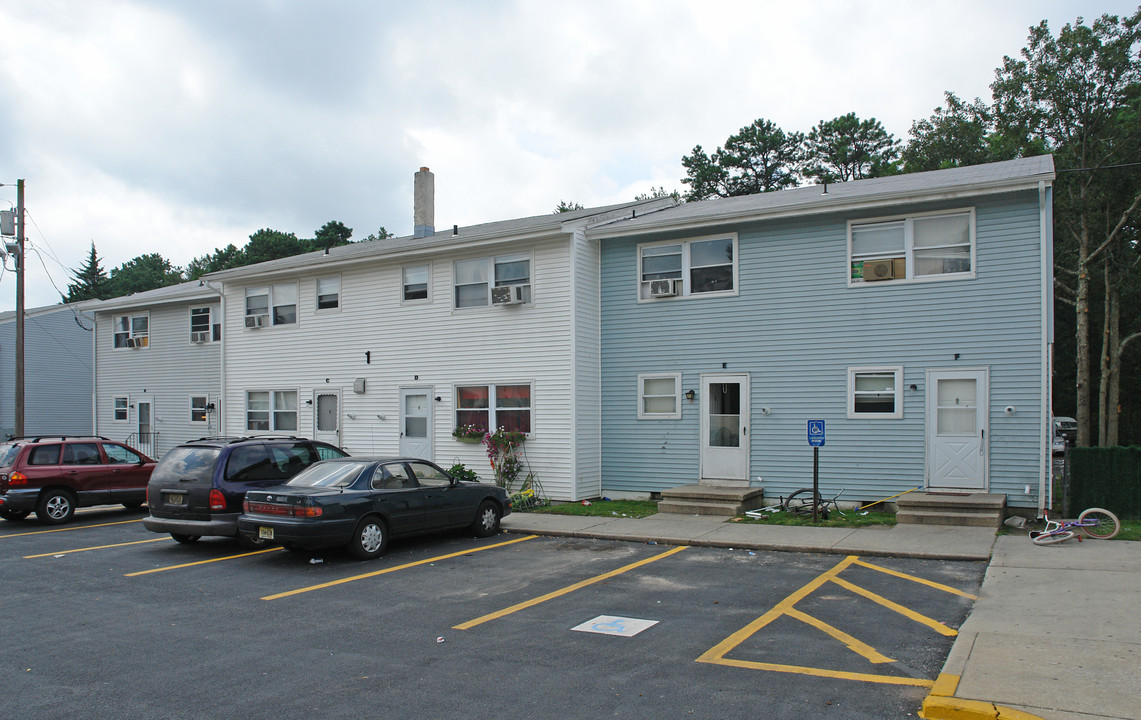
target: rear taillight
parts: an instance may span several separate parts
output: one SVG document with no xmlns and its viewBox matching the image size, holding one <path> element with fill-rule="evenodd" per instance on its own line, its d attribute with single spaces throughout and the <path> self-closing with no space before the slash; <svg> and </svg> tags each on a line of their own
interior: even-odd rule
<svg viewBox="0 0 1141 720">
<path fill-rule="evenodd" d="M 28 480 L 27 476 L 20 472 L 16 471 L 9 475 L 9 486 L 22 485 L 26 485 Z"/>
<path fill-rule="evenodd" d="M 296 517 L 320 517 L 323 513 L 322 507 L 303 505 L 297 505 L 292 508 L 293 512 L 291 513 Z"/>
<path fill-rule="evenodd" d="M 214 487 L 209 494 L 209 506 L 211 510 L 226 510 L 226 501 L 221 491 Z"/>
<path fill-rule="evenodd" d="M 299 504 L 293 505 L 262 502 L 256 501 L 252 502 L 247 499 L 244 503 L 245 513 L 288 517 L 288 516 L 309 518 L 320 517 L 323 513 L 323 508 Z"/>
</svg>

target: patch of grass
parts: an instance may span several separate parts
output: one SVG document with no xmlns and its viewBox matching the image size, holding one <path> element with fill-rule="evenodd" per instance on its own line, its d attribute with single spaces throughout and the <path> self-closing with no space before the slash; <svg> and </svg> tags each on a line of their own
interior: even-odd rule
<svg viewBox="0 0 1141 720">
<path fill-rule="evenodd" d="M 811 516 L 785 512 L 765 513 L 761 519 L 745 516 L 734 518 L 733 522 L 774 525 L 829 527 L 857 528 L 881 525 L 886 526 L 894 526 L 896 522 L 895 513 L 866 511 L 866 514 L 852 510 L 845 510 L 843 515 L 831 511 L 828 520 L 821 519 L 814 523 Z"/>
<path fill-rule="evenodd" d="M 588 505 L 578 502 L 556 503 L 534 509 L 528 512 L 566 515 L 612 517 L 642 518 L 657 513 L 657 501 L 621 500 L 594 500 Z"/>
</svg>

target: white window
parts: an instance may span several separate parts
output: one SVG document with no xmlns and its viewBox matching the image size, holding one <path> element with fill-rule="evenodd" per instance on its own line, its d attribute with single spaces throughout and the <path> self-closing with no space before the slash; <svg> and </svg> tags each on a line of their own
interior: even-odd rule
<svg viewBox="0 0 1141 720">
<path fill-rule="evenodd" d="M 639 299 L 654 300 L 669 297 L 727 295 L 736 294 L 738 285 L 737 234 L 701 237 L 678 242 L 654 243 L 639 246 Z"/>
<path fill-rule="evenodd" d="M 481 429 L 493 431 L 498 428 L 527 433 L 531 432 L 531 405 L 532 389 L 529 384 L 503 384 L 499 385 L 475 385 L 459 386 L 455 388 L 456 407 L 455 422 L 457 427 L 468 425 Z"/>
<path fill-rule="evenodd" d="M 317 304 L 317 310 L 328 309 L 334 309 L 339 307 L 340 280 L 339 276 L 318 278 L 316 282 Z"/>
<path fill-rule="evenodd" d="M 221 324 L 214 319 L 215 314 L 212 307 L 190 308 L 190 341 L 195 344 L 220 341 L 221 333 Z"/>
<path fill-rule="evenodd" d="M 285 283 L 266 287 L 246 288 L 246 327 L 264 327 L 270 324 L 274 325 L 293 324 L 297 322 L 297 309 L 298 289 L 296 283 Z"/>
<path fill-rule="evenodd" d="M 247 430 L 256 431 L 296 431 L 298 426 L 297 391 L 278 391 L 251 391 L 247 393 Z"/>
<path fill-rule="evenodd" d="M 456 308 L 486 306 L 492 303 L 492 289 L 518 285 L 518 294 L 511 292 L 506 295 L 515 298 L 515 302 L 530 303 L 531 295 L 530 273 L 531 261 L 530 254 L 510 255 L 455 262 L 454 267 L 454 304 Z"/>
<path fill-rule="evenodd" d="M 950 212 L 934 213 L 878 221 L 849 223 L 849 285 L 860 285 L 903 280 L 926 280 L 950 277 L 973 277 L 975 266 L 975 218 L 973 209 Z"/>
<path fill-rule="evenodd" d="M 402 268 L 402 302 L 410 302 L 427 301 L 430 297 L 430 265 L 416 265 Z"/>
<path fill-rule="evenodd" d="M 114 321 L 113 348 L 133 348 L 149 346 L 149 317 L 146 313 L 139 315 L 123 315 L 115 317 Z"/>
<path fill-rule="evenodd" d="M 207 395 L 190 396 L 190 423 L 206 423 L 208 410 L 209 400 Z"/>
<path fill-rule="evenodd" d="M 681 373 L 664 373 L 660 374 L 638 374 L 639 402 L 638 419 L 679 419 L 681 415 Z"/>
<path fill-rule="evenodd" d="M 848 418 L 874 418 L 897 419 L 903 417 L 902 398 L 902 382 L 903 370 L 902 366 L 878 366 L 874 367 L 853 367 L 848 369 Z"/>
<path fill-rule="evenodd" d="M 126 422 L 129 418 L 128 414 L 129 408 L 129 398 L 126 396 L 118 396 L 113 398 L 113 420 L 116 422 Z"/>
</svg>

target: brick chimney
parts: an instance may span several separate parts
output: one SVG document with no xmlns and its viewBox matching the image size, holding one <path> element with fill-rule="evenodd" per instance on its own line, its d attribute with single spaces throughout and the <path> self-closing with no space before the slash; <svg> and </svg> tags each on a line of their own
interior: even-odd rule
<svg viewBox="0 0 1141 720">
<path fill-rule="evenodd" d="M 433 236 L 435 232 L 434 225 L 434 176 L 427 167 L 421 167 L 419 171 L 415 173 L 414 184 L 414 229 L 413 236 L 417 238 Z"/>
</svg>

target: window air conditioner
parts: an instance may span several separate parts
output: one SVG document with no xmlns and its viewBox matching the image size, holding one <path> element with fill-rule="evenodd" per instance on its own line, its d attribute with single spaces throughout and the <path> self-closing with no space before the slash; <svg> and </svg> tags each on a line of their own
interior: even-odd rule
<svg viewBox="0 0 1141 720">
<path fill-rule="evenodd" d="M 264 314 L 260 314 L 256 315 L 249 315 L 245 316 L 245 328 L 263 328 L 267 323 L 268 319 L 268 315 Z"/>
<path fill-rule="evenodd" d="M 136 339 L 132 337 L 128 337 L 126 340 L 126 347 L 130 348 L 134 348 L 138 346 Z"/>
<path fill-rule="evenodd" d="M 894 270 L 894 259 L 882 259 L 876 260 L 863 261 L 863 278 L 865 282 L 887 280 L 894 279 L 895 275 Z"/>
<path fill-rule="evenodd" d="M 491 292 L 492 304 L 499 305 L 504 305 L 521 304 L 526 302 L 526 298 L 525 291 L 526 285 L 505 285 L 491 288 Z"/>
<path fill-rule="evenodd" d="M 650 281 L 650 298 L 673 297 L 678 294 L 678 279 L 666 279 L 664 280 L 654 280 Z"/>
<path fill-rule="evenodd" d="M 194 343 L 199 344 L 207 342 L 208 338 L 208 332 L 204 331 L 198 331 L 196 332 L 191 332 L 191 342 Z"/>
</svg>

